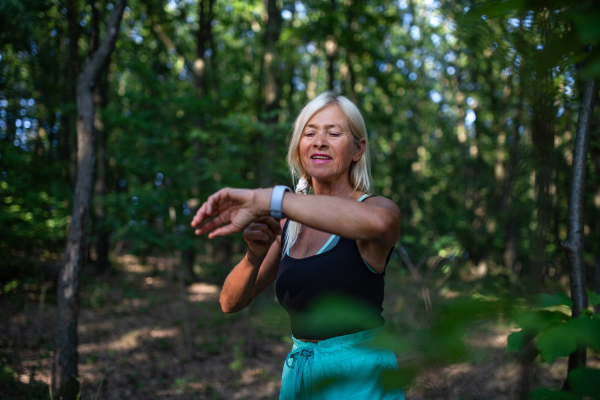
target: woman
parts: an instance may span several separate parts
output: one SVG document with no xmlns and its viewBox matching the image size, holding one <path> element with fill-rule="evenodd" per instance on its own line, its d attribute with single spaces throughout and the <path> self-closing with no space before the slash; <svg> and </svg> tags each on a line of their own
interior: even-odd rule
<svg viewBox="0 0 600 400">
<path fill-rule="evenodd" d="M 345 97 L 326 92 L 307 103 L 296 120 L 288 152 L 288 161 L 293 179 L 300 178 L 294 194 L 284 187 L 249 190 L 225 188 L 210 196 L 197 212 L 192 223 L 198 235 L 208 233 L 210 238 L 242 231 L 248 246 L 247 254 L 228 276 L 221 291 L 220 302 L 224 312 L 236 312 L 244 308 L 269 285 L 275 281 L 278 300 L 290 315 L 294 346 L 284 365 L 280 399 L 310 398 L 315 399 L 404 399 L 401 389 L 385 389 L 385 376 L 398 368 L 392 351 L 369 347 L 384 321 L 381 315 L 384 284 L 383 280 L 386 264 L 399 237 L 400 211 L 390 199 L 372 196 L 368 144 L 365 124 L 357 107 Z M 340 304 L 350 305 L 351 311 L 335 308 Z M 306 195 L 307 187 L 312 187 L 313 195 Z"/>
</svg>

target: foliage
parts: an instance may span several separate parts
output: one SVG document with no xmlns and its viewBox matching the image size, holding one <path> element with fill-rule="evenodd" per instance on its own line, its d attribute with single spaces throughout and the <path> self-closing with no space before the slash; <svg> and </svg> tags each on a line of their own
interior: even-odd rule
<svg viewBox="0 0 600 400">
<path fill-rule="evenodd" d="M 566 294 L 558 293 L 552 296 L 543 294 L 533 299 L 534 307 L 517 313 L 514 318 L 521 330 L 509 335 L 508 340 L 507 351 L 514 352 L 524 352 L 528 344 L 533 344 L 544 362 L 551 364 L 559 357 L 567 357 L 579 347 L 590 348 L 596 352 L 600 352 L 600 317 L 589 310 L 576 318 L 570 318 L 570 309 L 572 302 Z M 570 372 L 567 378 L 572 392 L 539 388 L 530 392 L 530 399 L 581 399 L 587 396 L 595 398 L 599 395 L 597 382 L 600 375 L 600 370 L 594 368 L 580 367 Z M 596 297 L 589 296 L 598 301 Z M 594 305 L 598 304 L 593 300 Z"/>
<path fill-rule="evenodd" d="M 98 226 L 109 232 L 112 253 L 189 258 L 198 279 L 221 280 L 244 249 L 240 236 L 212 242 L 194 236 L 188 222 L 207 195 L 224 186 L 254 187 L 291 182 L 285 163 L 286 140 L 298 111 L 306 101 L 327 88 L 348 95 L 363 111 L 370 140 L 373 173 L 379 193 L 397 202 L 403 214 L 401 244 L 409 257 L 428 267 L 424 277 L 431 290 L 496 291 L 513 296 L 523 294 L 537 256 L 545 255 L 542 286 L 549 292 L 562 291 L 568 270 L 558 243 L 566 239 L 568 187 L 581 84 L 586 77 L 598 77 L 600 69 L 598 10 L 593 1 L 423 1 L 278 1 L 281 26 L 270 25 L 266 1 L 215 0 L 209 22 L 211 36 L 200 45 L 199 1 L 130 0 L 107 74 L 100 86 L 106 91 L 105 104 L 99 108 L 98 120 L 106 137 L 106 192 L 93 195 L 95 206 L 105 210 L 104 219 L 93 218 L 88 237 L 91 262 L 94 258 Z M 6 294 L 26 281 L 53 277 L 47 271 L 61 264 L 71 205 L 76 162 L 74 79 L 88 51 L 94 21 L 92 6 L 77 0 L 70 11 L 66 2 L 6 0 L 0 8 L 0 92 L 0 259 L 0 284 Z M 561 310 L 567 299 L 557 296 L 540 298 L 540 308 L 521 313 L 516 317 L 523 330 L 510 336 L 509 348 L 516 350 L 533 340 L 547 362 L 563 356 L 577 342 L 561 339 L 576 327 L 595 330 L 595 316 L 568 321 Z M 447 347 L 425 357 L 457 359 L 466 352 L 457 339 L 461 330 L 440 315 L 426 338 Z M 541 145 L 549 148 L 548 216 L 544 232 L 538 232 L 540 207 L 536 184 L 540 175 L 536 159 Z M 591 266 L 596 258 L 600 205 L 588 194 L 585 201 L 585 261 Z M 594 133 L 586 194 L 598 192 L 598 132 Z M 112 292 L 100 286 L 82 304 L 96 308 L 111 302 Z M 540 116 L 554 136 L 533 137 Z M 112 4 L 101 0 L 99 12 L 101 30 Z M 274 104 L 268 104 L 270 84 L 276 85 Z M 277 31 L 276 43 L 270 47 L 268 33 Z M 476 316 L 480 305 L 464 305 Z M 536 251 L 535 234 L 542 236 L 541 248 Z M 440 270 L 452 279 L 436 279 Z"/>
<path fill-rule="evenodd" d="M 141 255 L 195 250 L 210 257 L 204 239 L 194 238 L 188 224 L 194 210 L 209 193 L 223 186 L 258 187 L 268 174 L 271 182 L 289 182 L 284 162 L 285 140 L 296 112 L 309 97 L 327 88 L 327 37 L 336 37 L 334 89 L 354 97 L 364 111 L 372 147 L 373 171 L 381 194 L 397 201 L 406 218 L 401 239 L 410 254 L 423 254 L 432 249 L 460 257 L 459 270 L 484 261 L 502 269 L 506 238 L 505 226 L 515 221 L 516 265 L 528 266 L 535 201 L 531 191 L 531 160 L 529 94 L 522 103 L 519 96 L 534 91 L 534 78 L 524 75 L 540 40 L 539 26 L 524 2 L 476 3 L 469 8 L 460 1 L 437 4 L 401 2 L 393 6 L 378 1 L 337 5 L 343 13 L 327 14 L 318 3 L 282 3 L 283 22 L 277 47 L 282 77 L 281 98 L 273 114 L 266 113 L 261 92 L 266 10 L 261 2 L 214 2 L 211 43 L 204 56 L 210 90 L 199 97 L 193 68 L 199 24 L 196 2 L 141 2 L 132 1 L 128 9 L 107 80 L 108 102 L 101 115 L 108 138 L 108 194 L 95 198 L 107 207 L 107 219 L 101 223 L 112 233 L 112 240 Z M 2 92 L 2 179 L 15 191 L 42 185 L 22 215 L 6 207 L 1 220 L 13 231 L 3 250 L 30 255 L 26 245 L 61 253 L 62 241 L 32 243 L 27 234 L 49 239 L 64 237 L 69 209 L 72 150 L 70 117 L 74 105 L 60 101 L 68 96 L 64 84 L 69 49 L 58 44 L 68 42 L 67 9 L 43 2 L 19 12 L 20 24 L 36 26 L 27 37 L 5 33 L 0 71 L 7 88 Z M 574 84 L 572 63 L 578 56 L 570 53 L 562 57 L 554 79 L 558 138 L 555 150 L 557 187 L 563 186 L 576 114 L 578 87 Z M 547 248 L 555 274 L 564 271 L 555 243 L 564 238 L 566 195 L 558 191 L 554 196 L 557 216 L 547 235 Z M 595 40 L 594 28 L 585 17 L 587 2 L 561 11 L 557 16 L 574 24 L 579 40 Z M 84 36 L 90 32 L 92 10 L 77 3 L 79 26 L 76 33 Z M 30 216 L 35 226 L 20 229 L 12 223 Z M 569 25 L 563 21 L 554 28 L 558 39 L 568 40 L 561 32 Z M 1 12 L 4 17 L 20 3 L 8 2 Z M 87 40 L 79 41 L 79 60 L 87 50 Z M 58 203 L 48 217 L 47 202 Z"/>
<path fill-rule="evenodd" d="M 32 384 L 28 385 L 21 382 L 17 373 L 9 366 L 4 364 L 5 359 L 0 367 L 0 388 L 3 394 L 6 394 L 6 400 L 14 400 L 26 398 L 33 400 L 40 400 L 48 398 L 48 389 L 46 385 L 36 382 Z"/>
</svg>

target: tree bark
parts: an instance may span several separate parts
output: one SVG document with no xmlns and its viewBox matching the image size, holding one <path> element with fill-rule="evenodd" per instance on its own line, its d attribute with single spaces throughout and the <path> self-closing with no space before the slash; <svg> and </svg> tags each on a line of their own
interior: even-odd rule
<svg viewBox="0 0 600 400">
<path fill-rule="evenodd" d="M 106 216 L 105 198 L 107 191 L 107 172 L 108 168 L 107 147 L 107 137 L 102 118 L 101 111 L 105 109 L 107 105 L 107 101 L 108 71 L 104 69 L 99 79 L 99 83 L 95 86 L 93 94 L 94 104 L 94 134 L 96 138 L 96 154 L 97 162 L 96 169 L 94 209 L 95 213 L 95 227 L 96 239 L 95 243 L 96 257 L 96 271 L 102 274 L 107 274 L 111 267 L 109 259 L 109 233 L 106 227 L 105 214 Z M 90 47 L 94 52 L 99 48 L 100 31 L 99 22 L 100 18 L 98 10 L 98 2 L 94 1 L 92 5 L 92 31 Z"/>
<path fill-rule="evenodd" d="M 573 304 L 572 311 L 572 318 L 576 318 L 587 308 L 588 302 L 586 287 L 585 266 L 583 257 L 584 235 L 583 219 L 584 209 L 584 195 L 589 136 L 591 122 L 595 100 L 598 88 L 596 81 L 590 80 L 586 82 L 579 113 L 573 156 L 571 184 L 569 195 L 568 224 L 567 242 L 561 243 L 570 267 L 570 280 L 571 296 Z M 578 349 L 569 356 L 568 367 L 569 372 L 586 364 L 586 350 L 585 347 Z M 566 380 L 565 387 L 569 387 Z"/>
<path fill-rule="evenodd" d="M 109 258 L 109 250 L 110 246 L 109 242 L 110 236 L 106 223 L 106 214 L 105 197 L 108 191 L 107 178 L 108 163 L 107 150 L 107 136 L 101 114 L 101 110 L 105 109 L 107 104 L 106 89 L 107 82 L 106 73 L 103 73 L 102 84 L 98 85 L 94 90 L 94 106 L 95 110 L 94 131 L 96 138 L 96 156 L 97 158 L 95 186 L 95 221 L 96 225 L 95 229 L 96 237 L 96 268 L 98 272 L 104 274 L 109 272 L 111 266 Z"/>
<path fill-rule="evenodd" d="M 78 11 L 74 4 L 73 0 L 66 0 L 67 17 L 68 47 L 68 55 L 65 65 L 65 84 L 63 88 L 63 102 L 66 104 L 74 104 L 76 101 L 76 83 L 73 77 L 78 75 L 80 71 L 79 62 L 79 42 L 80 30 L 77 18 Z M 76 153 L 77 139 L 75 123 L 74 122 L 76 118 L 75 113 L 67 108 L 63 111 L 62 120 L 65 129 L 60 129 L 59 150 L 59 154 L 60 160 L 68 166 L 68 181 L 72 188 L 75 186 L 77 164 Z"/>
<path fill-rule="evenodd" d="M 97 50 L 89 55 L 84 69 L 77 79 L 77 106 L 78 114 L 77 125 L 78 147 L 77 158 L 78 168 L 71 224 L 68 234 L 65 253 L 65 260 L 60 272 L 58 286 L 58 304 L 55 339 L 55 350 L 53 366 L 52 386 L 57 398 L 75 399 L 79 391 L 79 383 L 77 379 L 77 368 L 78 358 L 77 345 L 78 341 L 77 332 L 79 273 L 82 267 L 85 254 L 85 234 L 89 214 L 95 162 L 94 141 L 93 133 L 94 113 L 93 91 L 101 72 L 105 66 L 117 40 L 120 22 L 126 5 L 126 0 L 119 0 L 111 13 L 105 37 Z"/>
<path fill-rule="evenodd" d="M 212 14 L 214 0 L 200 0 L 198 4 L 199 10 L 199 29 L 197 33 L 197 49 L 196 58 L 194 62 L 193 69 L 196 79 L 196 86 L 199 98 L 201 98 L 207 94 L 208 90 L 208 82 L 206 72 L 206 62 L 205 53 L 212 42 L 212 27 L 211 23 L 213 15 Z M 214 53 L 210 56 L 214 58 Z"/>
<path fill-rule="evenodd" d="M 594 202 L 596 214 L 596 248 L 595 261 L 593 271 L 593 278 L 591 290 L 600 296 L 600 173 L 598 173 L 600 170 L 600 148 L 592 148 L 590 150 L 594 161 L 596 173 L 595 184 L 595 191 Z M 600 314 L 600 304 L 597 304 L 594 308 L 595 314 Z"/>
<path fill-rule="evenodd" d="M 329 15 L 330 21 L 330 33 L 327 37 L 325 47 L 328 63 L 328 90 L 334 90 L 335 70 L 335 59 L 336 57 L 338 44 L 336 39 L 335 30 L 335 23 L 337 19 L 336 12 L 336 0 L 330 0 L 330 11 Z"/>
<path fill-rule="evenodd" d="M 515 277 L 519 276 L 521 271 L 520 262 L 518 261 L 517 244 L 518 220 L 514 212 L 514 208 L 511 203 L 510 198 L 510 193 L 514 185 L 514 182 L 517 177 L 520 163 L 519 158 L 520 134 L 519 129 L 522 122 L 522 115 L 524 107 L 524 87 L 523 80 L 520 79 L 517 87 L 518 93 L 518 98 L 513 122 L 512 139 L 509 150 L 509 155 L 507 186 L 505 190 L 503 203 L 506 207 L 503 212 L 507 217 L 505 228 L 505 249 L 503 256 L 506 267 L 513 271 Z M 525 71 L 524 62 L 521 62 L 519 76 L 524 77 L 526 72 Z M 521 36 L 523 34 L 523 28 L 521 22 L 519 26 Z M 521 58 L 525 55 L 520 54 Z"/>
</svg>

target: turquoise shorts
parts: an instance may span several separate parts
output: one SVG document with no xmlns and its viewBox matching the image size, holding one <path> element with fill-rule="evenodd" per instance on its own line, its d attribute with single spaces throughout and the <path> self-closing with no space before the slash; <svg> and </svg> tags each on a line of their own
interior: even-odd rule
<svg viewBox="0 0 600 400">
<path fill-rule="evenodd" d="M 404 391 L 390 384 L 390 379 L 398 369 L 397 361 L 393 352 L 388 349 L 375 348 L 368 345 L 382 329 L 375 329 L 320 341 L 315 343 L 301 341 L 293 337 L 294 345 L 286 360 L 283 368 L 280 400 L 294 400 L 298 399 L 327 400 L 349 399 L 356 400 L 404 400 Z"/>
</svg>

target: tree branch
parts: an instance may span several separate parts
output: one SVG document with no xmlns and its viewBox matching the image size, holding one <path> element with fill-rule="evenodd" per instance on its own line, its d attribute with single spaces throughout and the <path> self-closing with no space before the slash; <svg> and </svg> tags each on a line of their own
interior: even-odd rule
<svg viewBox="0 0 600 400">
<path fill-rule="evenodd" d="M 118 0 L 111 12 L 109 22 L 107 26 L 106 32 L 101 44 L 95 52 L 89 54 L 86 60 L 85 68 L 79 79 L 84 79 L 95 84 L 103 67 L 108 60 L 114 48 L 118 36 L 120 23 L 126 6 L 127 0 Z"/>
</svg>

